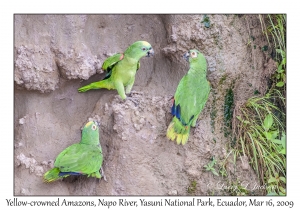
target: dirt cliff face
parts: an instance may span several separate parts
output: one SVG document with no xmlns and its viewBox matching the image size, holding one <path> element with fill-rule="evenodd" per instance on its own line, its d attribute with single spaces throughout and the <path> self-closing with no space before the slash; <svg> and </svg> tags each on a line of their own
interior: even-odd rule
<svg viewBox="0 0 300 210">
<path fill-rule="evenodd" d="M 235 105 L 254 95 L 255 90 L 262 93 L 266 90 L 267 82 L 266 78 L 274 71 L 274 65 L 267 55 L 271 52 L 261 50 L 267 43 L 261 31 L 258 17 L 254 15 L 127 15 L 15 15 L 14 60 L 15 64 L 14 77 L 15 82 L 14 113 L 14 163 L 14 189 L 15 195 L 209 195 L 231 195 L 233 190 L 225 189 L 228 183 L 238 180 L 240 184 L 252 189 L 258 180 L 248 163 L 247 157 L 239 158 L 235 164 L 230 149 L 231 139 L 224 136 L 224 99 L 228 89 L 232 89 Z M 171 120 L 170 110 L 172 97 L 181 78 L 188 71 L 188 64 L 182 57 L 183 53 L 194 48 L 205 54 L 208 64 L 208 79 L 213 87 L 207 103 L 199 118 L 198 126 L 192 129 L 188 143 L 184 147 L 168 140 L 165 135 L 167 127 Z M 101 122 L 100 139 L 104 155 L 103 168 L 107 181 L 83 177 L 76 178 L 72 177 L 49 184 L 42 183 L 42 174 L 52 167 L 56 156 L 66 147 L 81 140 L 81 127 L 90 119 L 97 119 Z M 123 52 L 131 44 L 138 40 L 148 41 L 154 48 L 155 56 L 141 59 L 141 67 L 137 73 L 132 96 L 138 103 L 134 104 L 131 100 L 122 101 L 115 90 L 94 90 L 78 94 L 77 89 L 84 85 L 101 79 L 101 66 L 104 59 L 117 52 Z M 217 176 L 203 168 L 214 157 L 217 161 L 216 170 L 224 160 L 227 177 Z M 260 193 L 253 190 L 253 194 Z"/>
</svg>

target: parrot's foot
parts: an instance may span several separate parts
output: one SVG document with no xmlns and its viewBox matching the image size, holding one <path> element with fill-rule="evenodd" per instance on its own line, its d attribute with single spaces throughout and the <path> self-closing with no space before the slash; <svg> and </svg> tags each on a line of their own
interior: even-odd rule
<svg viewBox="0 0 300 210">
<path fill-rule="evenodd" d="M 106 176 L 105 176 L 103 168 L 101 166 L 100 171 L 100 173 L 103 178 L 106 183 L 107 181 Z"/>
</svg>

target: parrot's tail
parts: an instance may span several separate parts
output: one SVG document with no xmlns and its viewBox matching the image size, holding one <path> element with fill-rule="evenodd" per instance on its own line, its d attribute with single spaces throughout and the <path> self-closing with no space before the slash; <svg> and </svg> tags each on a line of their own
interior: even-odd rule
<svg viewBox="0 0 300 210">
<path fill-rule="evenodd" d="M 106 79 L 104 80 L 103 80 L 96 82 L 90 84 L 82 87 L 78 89 L 78 92 L 85 92 L 92 89 L 98 89 L 105 88 L 109 90 L 111 89 L 115 89 L 113 84 L 110 80 Z"/>
<path fill-rule="evenodd" d="M 173 119 L 171 123 L 169 125 L 167 131 L 167 138 L 173 141 L 176 139 L 177 144 L 183 143 L 182 144 L 182 145 L 186 144 L 187 140 L 188 141 L 190 129 L 190 126 L 185 126 L 179 121 L 177 117 L 173 117 Z"/>
<path fill-rule="evenodd" d="M 54 168 L 50 170 L 45 173 L 43 177 L 43 181 L 47 183 L 49 183 L 57 180 L 61 178 L 63 178 L 69 176 L 69 174 L 65 175 L 63 174 L 62 176 L 60 170 L 58 168 Z"/>
</svg>

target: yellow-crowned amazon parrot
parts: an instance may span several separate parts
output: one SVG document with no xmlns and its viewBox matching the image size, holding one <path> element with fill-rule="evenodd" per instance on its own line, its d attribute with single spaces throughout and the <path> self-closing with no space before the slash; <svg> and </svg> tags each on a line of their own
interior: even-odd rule
<svg viewBox="0 0 300 210">
<path fill-rule="evenodd" d="M 102 66 L 103 70 L 108 71 L 104 79 L 100 81 L 89 84 L 78 89 L 79 92 L 85 92 L 92 89 L 98 89 L 102 88 L 111 89 L 117 89 L 118 93 L 122 99 L 126 99 L 125 93 L 128 94 L 130 93 L 134 83 L 136 73 L 140 66 L 140 59 L 145 56 L 150 57 L 150 55 L 154 55 L 154 51 L 152 47 L 148 42 L 144 41 L 137 41 L 128 47 L 124 53 L 118 53 L 113 55 L 105 60 Z"/>
<path fill-rule="evenodd" d="M 82 137 L 80 142 L 72 145 L 68 147 L 59 154 L 56 159 L 54 163 L 54 168 L 46 172 L 43 177 L 44 181 L 48 183 L 71 175 L 86 175 L 89 177 L 95 177 L 100 179 L 101 177 L 99 170 L 101 169 L 103 159 L 102 150 L 99 139 L 99 127 L 97 122 L 91 121 L 84 126 L 82 133 Z"/>
<path fill-rule="evenodd" d="M 180 81 L 174 96 L 173 100 L 173 105 L 171 109 L 172 115 L 174 116 L 171 122 L 168 127 L 166 137 L 172 141 L 176 139 L 177 144 L 182 143 L 183 146 L 188 141 L 190 129 L 191 126 L 195 127 L 198 117 L 200 113 L 204 107 L 209 95 L 210 89 L 210 84 L 206 78 L 207 66 L 206 60 L 203 54 L 197 50 L 193 49 L 184 54 L 184 57 L 189 63 L 190 68 L 184 77 Z"/>
</svg>

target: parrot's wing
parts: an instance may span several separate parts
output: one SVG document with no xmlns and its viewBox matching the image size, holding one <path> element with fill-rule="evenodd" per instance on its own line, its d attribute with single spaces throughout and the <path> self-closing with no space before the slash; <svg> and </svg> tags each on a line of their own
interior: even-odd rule
<svg viewBox="0 0 300 210">
<path fill-rule="evenodd" d="M 59 168 L 61 172 L 75 172 L 83 174 L 90 174 L 94 172 L 99 171 L 102 164 L 103 158 L 100 148 L 94 145 L 78 144 L 73 144 L 60 153 L 56 159 L 54 166 Z"/>
<path fill-rule="evenodd" d="M 113 67 L 120 61 L 124 58 L 124 54 L 118 53 L 111 56 L 105 60 L 102 66 L 102 69 L 106 71 L 107 71 L 107 72 L 103 80 L 107 79 L 111 76 Z"/>
<path fill-rule="evenodd" d="M 123 54 L 116 54 L 112 56 L 105 60 L 102 66 L 103 70 L 107 70 L 107 72 L 103 80 L 107 79 L 111 76 L 113 67 L 121 60 L 125 57 L 124 56 Z M 140 61 L 138 61 L 137 66 L 137 70 L 135 71 L 139 70 L 140 66 Z M 110 61 L 107 60 L 109 59 L 112 58 L 112 62 L 110 66 L 108 66 Z M 107 68 L 105 69 L 104 69 L 103 68 Z M 122 56 L 119 56 L 120 55 Z"/>
<path fill-rule="evenodd" d="M 189 90 L 186 86 L 188 83 L 188 79 L 186 74 L 180 81 L 177 88 L 175 93 L 174 98 L 172 109 L 172 114 L 178 118 L 182 123 L 183 125 L 187 125 L 188 124 L 190 120 L 189 119 L 194 117 L 193 115 L 188 108 L 188 104 L 187 100 L 190 94 L 186 91 L 190 91 Z M 187 109 L 188 113 L 186 111 Z"/>
<path fill-rule="evenodd" d="M 124 58 L 124 54 L 120 53 L 116 53 L 118 54 L 115 54 L 109 57 L 104 61 L 102 66 L 102 70 L 108 71 L 112 70 L 113 66 L 117 63 Z"/>
<path fill-rule="evenodd" d="M 206 81 L 197 81 L 198 85 L 193 82 L 192 82 L 188 75 L 185 75 L 180 82 L 177 88 L 174 98 L 174 103 L 172 109 L 172 114 L 178 118 L 185 125 L 186 125 L 190 124 L 192 120 L 196 117 L 198 117 L 199 112 L 202 110 L 207 100 L 210 88 L 208 82 Z"/>
</svg>

